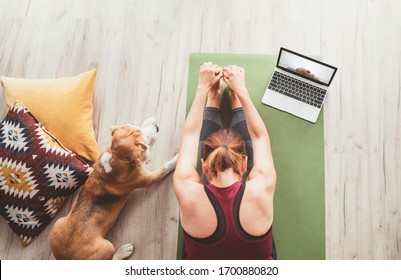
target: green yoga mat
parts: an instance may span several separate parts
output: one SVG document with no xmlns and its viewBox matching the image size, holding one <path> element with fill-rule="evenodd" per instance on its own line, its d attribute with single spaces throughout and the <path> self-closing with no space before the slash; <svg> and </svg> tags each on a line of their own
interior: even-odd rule
<svg viewBox="0 0 401 280">
<path fill-rule="evenodd" d="M 244 68 L 247 88 L 258 111 L 264 121 L 271 139 L 271 144 L 277 175 L 277 183 L 274 201 L 274 215 L 273 232 L 276 244 L 278 259 L 290 260 L 295 259 L 325 259 L 325 227 L 324 162 L 324 145 L 323 112 L 319 116 L 317 123 L 313 124 L 276 109 L 267 106 L 261 103 L 263 95 L 270 77 L 275 67 L 277 55 L 219 54 L 200 53 L 190 55 L 190 62 L 188 82 L 187 105 L 187 114 L 192 103 L 198 81 L 198 71 L 204 62 L 211 61 L 221 66 L 236 64 Z M 178 259 L 181 255 L 182 232 L 180 232 L 178 246 Z M 223 124 L 229 113 L 223 105 Z"/>
</svg>

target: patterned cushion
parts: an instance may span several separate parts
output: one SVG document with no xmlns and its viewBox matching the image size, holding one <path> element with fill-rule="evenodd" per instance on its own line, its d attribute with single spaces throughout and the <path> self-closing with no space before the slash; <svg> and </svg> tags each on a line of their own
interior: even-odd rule
<svg viewBox="0 0 401 280">
<path fill-rule="evenodd" d="M 63 204 L 65 199 L 84 184 L 90 171 L 91 167 L 66 148 L 45 129 L 21 103 L 16 102 L 10 108 L 5 118 L 0 125 L 0 214 L 5 218 L 12 229 L 20 238 L 22 245 L 26 246 L 36 238 L 56 214 Z"/>
</svg>

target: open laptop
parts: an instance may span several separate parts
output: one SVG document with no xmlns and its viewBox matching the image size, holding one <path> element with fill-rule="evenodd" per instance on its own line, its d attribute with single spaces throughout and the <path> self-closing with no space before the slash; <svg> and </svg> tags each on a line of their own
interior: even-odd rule
<svg viewBox="0 0 401 280">
<path fill-rule="evenodd" d="M 262 103 L 294 115 L 311 122 L 315 124 L 320 112 L 329 86 L 337 70 L 337 68 L 284 48 L 280 48 L 279 56 L 277 62 L 276 67 L 268 85 L 262 100 Z"/>
</svg>

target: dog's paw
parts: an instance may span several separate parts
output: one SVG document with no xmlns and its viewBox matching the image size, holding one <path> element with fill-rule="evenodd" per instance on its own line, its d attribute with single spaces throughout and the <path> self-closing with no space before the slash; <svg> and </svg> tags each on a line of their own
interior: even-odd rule
<svg viewBox="0 0 401 280">
<path fill-rule="evenodd" d="M 166 168 L 166 172 L 168 173 L 175 169 L 175 166 L 176 168 L 178 158 L 178 154 L 176 154 L 172 159 L 166 162 L 165 161 L 164 167 Z"/>
<path fill-rule="evenodd" d="M 122 260 L 132 255 L 135 249 L 134 245 L 130 243 L 129 243 L 121 246 L 114 255 L 113 258 L 113 260 Z"/>
</svg>

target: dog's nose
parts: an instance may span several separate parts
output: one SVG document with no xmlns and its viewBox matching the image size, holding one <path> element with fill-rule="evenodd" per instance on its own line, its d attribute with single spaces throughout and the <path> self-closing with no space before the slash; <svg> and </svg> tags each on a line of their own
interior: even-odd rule
<svg viewBox="0 0 401 280">
<path fill-rule="evenodd" d="M 156 130 L 156 132 L 159 132 L 159 128 L 157 124 L 155 124 Z"/>
</svg>

